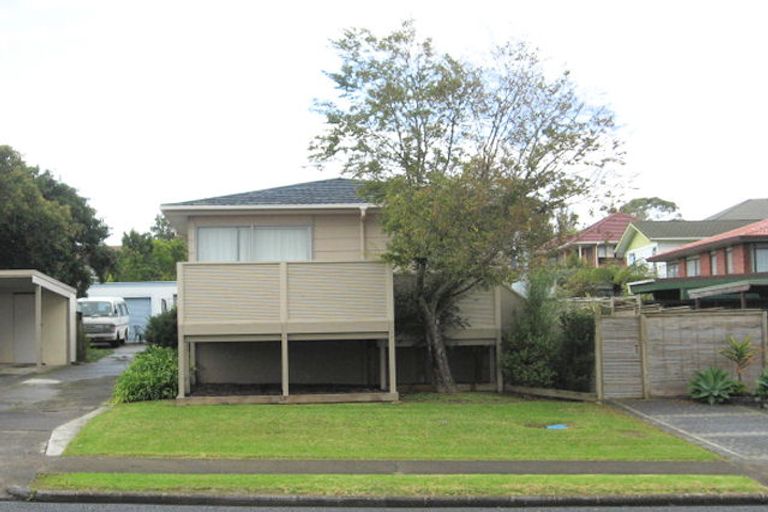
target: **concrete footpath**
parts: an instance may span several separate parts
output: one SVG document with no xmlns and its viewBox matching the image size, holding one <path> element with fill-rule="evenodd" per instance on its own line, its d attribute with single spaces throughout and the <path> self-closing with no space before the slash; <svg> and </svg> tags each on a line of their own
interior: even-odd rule
<svg viewBox="0 0 768 512">
<path fill-rule="evenodd" d="M 204 474 L 444 474 L 675 474 L 735 475 L 745 474 L 741 467 L 725 461 L 691 462 L 667 461 L 654 462 L 636 461 L 463 461 L 456 460 L 436 461 L 400 460 L 274 460 L 180 459 L 101 457 L 49 457 L 41 469 L 50 472 L 103 472 Z"/>
<path fill-rule="evenodd" d="M 51 432 L 57 427 L 94 410 L 110 398 L 115 379 L 127 366 L 135 354 L 144 349 L 144 345 L 125 345 L 109 356 L 95 363 L 76 365 L 29 373 L 11 372 L 3 374 L 0 378 L 0 459 L 0 499 L 4 495 L 6 488 L 12 485 L 27 485 L 47 461 L 43 453 Z"/>
</svg>

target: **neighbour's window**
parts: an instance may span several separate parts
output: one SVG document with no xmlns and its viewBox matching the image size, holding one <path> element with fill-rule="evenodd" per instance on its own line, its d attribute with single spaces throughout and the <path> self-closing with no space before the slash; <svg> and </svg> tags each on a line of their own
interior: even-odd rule
<svg viewBox="0 0 768 512">
<path fill-rule="evenodd" d="M 310 227 L 253 227 L 235 227 L 215 228 L 204 227 L 198 228 L 198 261 L 244 262 L 251 261 L 306 261 L 310 259 Z"/>
<path fill-rule="evenodd" d="M 668 278 L 673 278 L 678 277 L 679 271 L 679 264 L 677 263 L 668 263 L 666 267 L 667 277 Z"/>
<path fill-rule="evenodd" d="M 161 312 L 165 313 L 166 312 L 168 311 L 168 307 L 166 299 L 161 299 Z"/>
<path fill-rule="evenodd" d="M 715 276 L 718 275 L 718 257 L 717 252 L 713 251 L 710 254 L 710 271 L 711 275 Z"/>
<path fill-rule="evenodd" d="M 691 257 L 686 260 L 686 273 L 687 277 L 694 277 L 700 275 L 700 259 L 697 255 L 697 257 Z"/>
<path fill-rule="evenodd" d="M 754 248 L 754 259 L 753 257 L 754 265 L 754 272 L 768 272 L 768 244 L 757 244 Z"/>
<path fill-rule="evenodd" d="M 731 248 L 727 248 L 725 253 L 726 259 L 726 273 L 731 275 L 734 271 L 733 250 L 732 248 Z"/>
<path fill-rule="evenodd" d="M 628 253 L 628 261 L 630 265 L 631 265 L 635 264 L 636 260 L 636 256 L 634 253 L 630 253 L 629 255 Z"/>
</svg>

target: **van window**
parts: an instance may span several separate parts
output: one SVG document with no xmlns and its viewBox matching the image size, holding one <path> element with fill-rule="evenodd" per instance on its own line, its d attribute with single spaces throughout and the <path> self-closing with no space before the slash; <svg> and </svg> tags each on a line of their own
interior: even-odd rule
<svg viewBox="0 0 768 512">
<path fill-rule="evenodd" d="M 110 302 L 102 301 L 89 301 L 87 302 L 82 302 L 81 307 L 82 313 L 84 317 L 113 316 L 112 304 Z"/>
</svg>

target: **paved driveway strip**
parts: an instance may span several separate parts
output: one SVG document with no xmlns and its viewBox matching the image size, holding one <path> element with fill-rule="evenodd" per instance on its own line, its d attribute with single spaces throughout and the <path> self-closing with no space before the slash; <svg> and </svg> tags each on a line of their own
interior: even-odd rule
<svg viewBox="0 0 768 512">
<path fill-rule="evenodd" d="M 768 482 L 768 411 L 761 409 L 728 404 L 711 406 L 680 399 L 652 399 L 648 400 L 617 400 L 614 404 L 693 442 L 722 455 L 746 468 L 751 473 L 760 477 L 764 482 Z"/>
<path fill-rule="evenodd" d="M 45 460 L 43 451 L 51 433 L 55 428 L 95 409 L 110 398 L 115 379 L 127 366 L 135 354 L 143 349 L 144 345 L 127 345 L 117 350 L 111 355 L 95 363 L 63 367 L 39 374 L 0 379 L 0 498 L 4 497 L 5 489 L 11 485 L 26 485 L 33 479 L 39 468 L 43 467 Z"/>
</svg>

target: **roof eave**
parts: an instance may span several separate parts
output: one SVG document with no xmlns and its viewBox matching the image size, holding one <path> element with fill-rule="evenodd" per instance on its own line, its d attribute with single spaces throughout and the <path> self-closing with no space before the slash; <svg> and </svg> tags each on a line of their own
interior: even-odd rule
<svg viewBox="0 0 768 512">
<path fill-rule="evenodd" d="M 321 210 L 344 209 L 367 209 L 378 208 L 378 205 L 371 203 L 330 203 L 326 204 L 268 204 L 246 205 L 194 205 L 172 204 L 164 204 L 159 207 L 162 212 L 184 212 L 188 211 L 192 212 L 205 211 L 244 211 L 283 210 Z"/>
<path fill-rule="evenodd" d="M 764 235 L 741 235 L 694 247 L 680 251 L 671 251 L 657 255 L 647 259 L 647 261 L 654 262 L 662 262 L 685 257 L 704 252 L 729 246 L 735 243 L 742 242 L 768 241 L 768 236 Z"/>
</svg>

